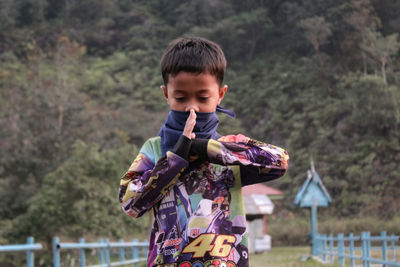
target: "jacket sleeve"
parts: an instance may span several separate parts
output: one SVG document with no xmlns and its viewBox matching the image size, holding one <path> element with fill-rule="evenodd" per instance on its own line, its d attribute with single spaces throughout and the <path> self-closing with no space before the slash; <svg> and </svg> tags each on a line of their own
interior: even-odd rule
<svg viewBox="0 0 400 267">
<path fill-rule="evenodd" d="M 283 149 L 273 145 L 260 142 L 239 134 L 240 135 L 232 135 L 224 136 L 216 140 L 209 140 L 207 146 L 207 154 L 209 162 L 224 165 L 240 165 L 242 185 L 243 186 L 268 181 L 279 178 L 279 177 L 283 176 L 288 168 L 289 156 L 287 152 Z"/>
<path fill-rule="evenodd" d="M 173 152 L 168 151 L 165 156 L 158 160 L 159 161 L 155 164 L 143 153 L 139 153 L 130 167 L 123 177 L 121 178 L 119 190 L 119 200 L 123 211 L 130 216 L 135 217 L 140 217 L 148 210 L 152 208 L 157 202 L 159 202 L 168 191 L 176 182 L 185 168 L 188 166 L 188 161 Z"/>
</svg>

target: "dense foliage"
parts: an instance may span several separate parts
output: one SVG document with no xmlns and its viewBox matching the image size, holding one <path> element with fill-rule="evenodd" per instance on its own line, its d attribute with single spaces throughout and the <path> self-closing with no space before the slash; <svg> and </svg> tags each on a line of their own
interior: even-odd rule
<svg viewBox="0 0 400 267">
<path fill-rule="evenodd" d="M 116 237 L 132 236 L 149 227 L 147 222 L 139 224 L 119 212 L 117 196 L 119 178 L 127 169 L 137 150 L 145 139 L 156 134 L 168 110 L 159 87 L 162 81 L 159 69 L 159 61 L 164 47 L 174 38 L 184 35 L 200 35 L 220 43 L 228 59 L 226 82 L 230 87 L 223 104 L 237 112 L 238 119 L 234 121 L 222 116 L 221 133 L 241 133 L 287 148 L 291 157 L 290 169 L 286 176 L 272 185 L 285 192 L 284 208 L 292 209 L 291 202 L 304 180 L 311 157 L 334 201 L 326 213 L 332 216 L 381 216 L 385 218 L 400 214 L 400 195 L 396 193 L 400 185 L 400 58 L 399 54 L 400 2 L 388 0 L 314 0 L 232 1 L 210 0 L 203 1 L 151 0 L 69 0 L 65 1 L 43 0 L 1 0 L 0 5 L 0 201 L 0 242 L 23 241 L 27 234 L 34 234 L 37 240 L 45 240 L 56 234 L 72 236 L 106 234 Z"/>
</svg>

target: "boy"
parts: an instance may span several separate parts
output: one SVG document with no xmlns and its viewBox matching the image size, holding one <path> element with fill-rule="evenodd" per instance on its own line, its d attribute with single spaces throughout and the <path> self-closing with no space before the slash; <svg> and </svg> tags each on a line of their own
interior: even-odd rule
<svg viewBox="0 0 400 267">
<path fill-rule="evenodd" d="M 288 154 L 283 149 L 251 139 L 242 135 L 231 135 L 219 137 L 216 131 L 218 124 L 217 110 L 233 116 L 232 112 L 218 106 L 222 100 L 227 90 L 227 85 L 222 86 L 226 64 L 223 52 L 217 44 L 203 38 L 193 37 L 177 39 L 171 42 L 165 51 L 161 61 L 161 67 L 164 84 L 161 88 L 171 109 L 157 137 L 150 138 L 145 143 L 126 174 L 121 179 L 119 197 L 123 211 L 133 217 L 141 217 L 147 210 L 153 209 L 154 219 L 150 240 L 147 266 L 178 266 L 182 267 L 221 266 L 248 266 L 248 257 L 245 213 L 241 190 L 242 186 L 276 179 L 284 174 L 288 166 Z"/>
</svg>

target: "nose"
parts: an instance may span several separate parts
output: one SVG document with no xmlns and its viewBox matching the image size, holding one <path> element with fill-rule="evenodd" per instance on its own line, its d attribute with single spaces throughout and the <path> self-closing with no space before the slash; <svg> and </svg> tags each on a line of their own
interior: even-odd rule
<svg viewBox="0 0 400 267">
<path fill-rule="evenodd" d="M 192 109 L 196 112 L 199 112 L 199 107 L 193 100 L 192 102 L 188 103 L 185 108 L 185 111 L 188 112 Z"/>
</svg>

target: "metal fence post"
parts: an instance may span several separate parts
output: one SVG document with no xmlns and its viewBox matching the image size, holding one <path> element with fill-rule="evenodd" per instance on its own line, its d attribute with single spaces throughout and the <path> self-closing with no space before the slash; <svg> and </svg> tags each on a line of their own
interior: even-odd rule
<svg viewBox="0 0 400 267">
<path fill-rule="evenodd" d="M 338 233 L 338 261 L 339 265 L 345 266 L 344 265 L 344 236 L 341 232 L 339 235 Z"/>
<path fill-rule="evenodd" d="M 99 262 L 100 264 L 104 264 L 104 248 L 100 247 L 102 248 L 99 248 L 98 253 L 99 251 Z M 100 245 L 104 242 L 103 241 L 102 239 L 97 240 L 99 241 Z"/>
<path fill-rule="evenodd" d="M 350 243 L 349 241 L 350 251 L 350 266 L 353 267 L 354 267 L 354 238 L 353 240 L 354 236 L 353 233 L 350 233 L 349 235 Z"/>
<path fill-rule="evenodd" d="M 149 257 L 149 247 L 147 246 L 143 246 L 144 253 L 143 254 L 146 259 Z M 143 239 L 143 242 L 145 243 L 148 241 L 145 239 Z"/>
<path fill-rule="evenodd" d="M 138 246 L 137 244 L 133 246 L 132 249 L 132 259 L 137 260 L 139 257 L 139 253 Z M 132 241 L 133 243 L 137 243 L 138 241 L 137 239 L 133 239 Z M 134 267 L 138 266 L 137 263 L 134 263 L 133 266 L 136 266 Z"/>
<path fill-rule="evenodd" d="M 362 232 L 361 236 L 362 244 L 362 255 L 363 267 L 370 267 L 369 256 L 369 247 L 368 249 L 369 243 L 369 239 L 368 232 Z"/>
<path fill-rule="evenodd" d="M 54 237 L 53 240 L 53 249 L 52 247 L 53 255 L 53 266 L 56 267 L 60 267 L 60 252 L 58 246 L 59 242 L 59 238 L 58 237 Z"/>
<path fill-rule="evenodd" d="M 105 239 L 106 245 L 106 249 L 105 253 L 106 263 L 107 264 L 110 266 L 110 253 L 111 255 L 109 240 L 107 239 Z"/>
<path fill-rule="evenodd" d="M 362 232 L 361 234 L 362 250 L 362 257 L 363 267 L 366 267 L 367 265 L 366 258 L 365 260 L 367 252 L 366 249 L 367 244 L 366 243 L 365 232 Z"/>
<path fill-rule="evenodd" d="M 334 244 L 333 239 L 333 234 L 331 234 L 329 235 L 330 249 L 330 263 L 333 264 L 334 262 L 333 248 Z"/>
<path fill-rule="evenodd" d="M 387 239 L 386 235 L 386 231 L 382 231 L 381 233 L 382 241 L 382 259 L 383 261 L 387 261 L 387 246 L 386 237 Z M 383 267 L 386 267 L 386 264 L 384 264 Z"/>
<path fill-rule="evenodd" d="M 326 248 L 326 237 L 328 237 L 324 234 L 319 236 L 321 237 L 319 238 L 322 238 L 321 243 L 322 241 L 322 257 L 324 262 L 326 261 L 326 257 L 327 253 Z"/>
<path fill-rule="evenodd" d="M 80 248 L 79 251 L 80 267 L 85 267 L 86 263 L 85 262 L 85 250 L 84 248 Z M 79 238 L 79 242 L 80 244 L 84 244 L 84 238 Z"/>
<path fill-rule="evenodd" d="M 148 247 L 144 246 L 142 248 L 144 257 L 147 258 L 148 258 L 148 254 L 149 250 L 148 252 Z M 144 243 L 148 241 L 144 240 L 143 240 Z"/>
<path fill-rule="evenodd" d="M 392 261 L 395 261 L 396 260 L 395 251 L 395 237 L 393 233 L 391 236 L 391 241 L 392 257 Z"/>
<path fill-rule="evenodd" d="M 125 261 L 125 251 L 124 247 L 120 247 L 119 250 L 120 260 L 121 262 Z M 123 239 L 120 239 L 119 242 L 122 243 L 124 242 Z"/>
<path fill-rule="evenodd" d="M 311 218 L 310 217 L 311 225 L 311 229 L 312 247 L 312 255 L 314 256 L 318 256 L 318 254 L 317 252 L 319 249 L 317 238 L 318 231 L 317 220 L 317 206 L 315 205 L 313 205 L 310 210 L 310 214 Z"/>
<path fill-rule="evenodd" d="M 32 250 L 27 250 L 27 267 L 33 267 L 34 265 L 34 254 Z M 34 244 L 34 238 L 32 237 L 28 237 L 27 239 L 27 243 L 28 245 L 33 244 Z"/>
<path fill-rule="evenodd" d="M 366 232 L 367 244 L 367 259 L 368 257 L 367 263 L 367 267 L 370 267 L 370 259 L 371 245 L 370 232 Z"/>
</svg>

